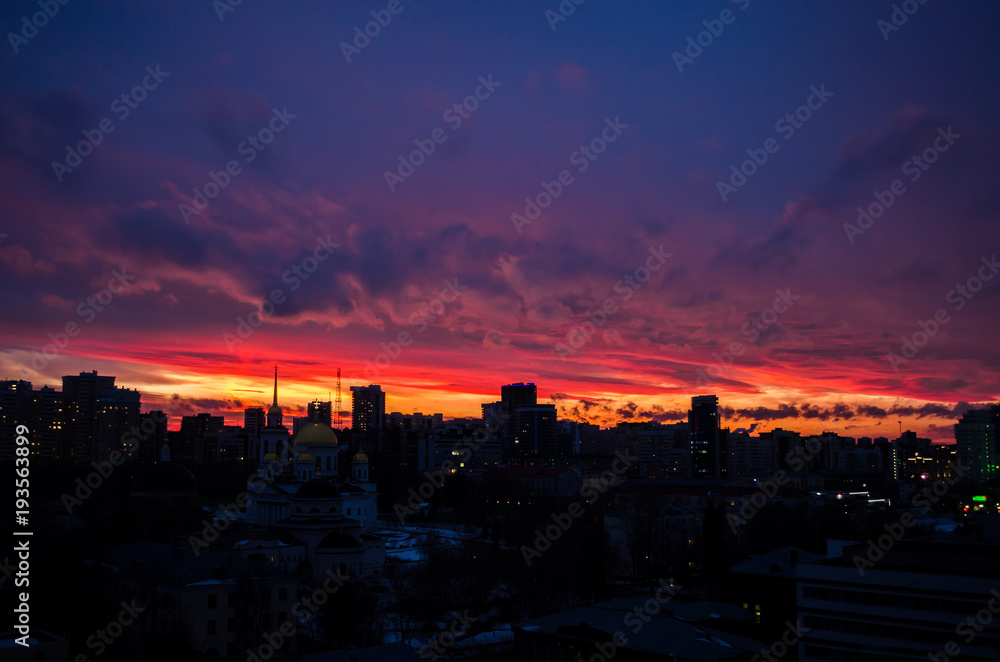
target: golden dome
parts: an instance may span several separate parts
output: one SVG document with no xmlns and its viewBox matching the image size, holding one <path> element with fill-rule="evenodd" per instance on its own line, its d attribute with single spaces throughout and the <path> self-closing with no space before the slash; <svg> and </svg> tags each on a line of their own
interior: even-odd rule
<svg viewBox="0 0 1000 662">
<path fill-rule="evenodd" d="M 295 444 L 300 445 L 337 445 L 338 441 L 335 433 L 333 429 L 324 423 L 318 422 L 310 422 L 303 427 L 298 433 L 295 439 Z"/>
<path fill-rule="evenodd" d="M 273 453 L 267 453 L 263 458 L 264 461 L 275 461 L 279 460 L 279 456 L 277 454 Z"/>
<path fill-rule="evenodd" d="M 306 452 L 299 455 L 296 459 L 296 461 L 301 462 L 311 462 L 315 461 L 314 456 L 307 452 Z"/>
<path fill-rule="evenodd" d="M 353 457 L 352 462 L 365 462 L 365 463 L 369 462 L 368 456 L 363 452 L 359 452 Z"/>
<path fill-rule="evenodd" d="M 272 405 L 267 411 L 267 416 L 277 416 L 282 415 L 282 411 L 280 407 L 276 405 Z"/>
</svg>

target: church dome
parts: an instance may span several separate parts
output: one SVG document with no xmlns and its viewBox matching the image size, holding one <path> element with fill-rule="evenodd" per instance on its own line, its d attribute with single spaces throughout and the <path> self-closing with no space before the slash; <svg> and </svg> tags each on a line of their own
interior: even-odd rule
<svg viewBox="0 0 1000 662">
<path fill-rule="evenodd" d="M 198 492 L 197 484 L 193 475 L 182 465 L 167 461 L 154 464 L 144 469 L 133 479 L 131 487 L 131 495 L 138 497 L 164 498 L 197 496 Z"/>
<path fill-rule="evenodd" d="M 278 416 L 282 415 L 282 409 L 276 405 L 272 405 L 267 411 L 267 416 Z"/>
<path fill-rule="evenodd" d="M 337 488 L 328 480 L 322 478 L 318 478 L 309 481 L 302 485 L 295 494 L 295 498 L 314 499 L 331 499 L 338 498 L 342 495 Z"/>
<path fill-rule="evenodd" d="M 307 452 L 306 452 L 299 455 L 296 459 L 296 461 L 301 462 L 311 462 L 315 461 L 314 456 Z"/>
<path fill-rule="evenodd" d="M 298 433 L 295 439 L 295 443 L 301 445 L 337 445 L 338 441 L 334 430 L 329 426 L 324 423 L 314 421 L 306 424 Z"/>
<path fill-rule="evenodd" d="M 318 549 L 356 549 L 364 547 L 361 543 L 350 535 L 339 531 L 334 531 L 327 535 L 318 545 Z"/>
<path fill-rule="evenodd" d="M 363 452 L 359 452 L 353 457 L 352 462 L 357 463 L 368 463 L 369 459 L 367 455 Z"/>
<path fill-rule="evenodd" d="M 277 461 L 280 459 L 278 455 L 274 453 L 267 453 L 263 458 L 264 461 Z"/>
</svg>

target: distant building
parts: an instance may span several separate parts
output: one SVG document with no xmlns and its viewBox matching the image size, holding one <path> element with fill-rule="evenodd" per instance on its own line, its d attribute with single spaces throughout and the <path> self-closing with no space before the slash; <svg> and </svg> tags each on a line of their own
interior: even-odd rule
<svg viewBox="0 0 1000 662">
<path fill-rule="evenodd" d="M 14 457 L 18 425 L 24 425 L 30 428 L 32 408 L 32 396 L 31 383 L 23 380 L 8 380 L 0 382 L 0 461 L 12 461 Z M 34 451 L 35 441 L 32 435 L 27 435 L 32 444 Z"/>
<path fill-rule="evenodd" d="M 42 459 L 62 459 L 70 456 L 64 444 L 66 423 L 64 401 L 63 394 L 48 386 L 44 386 L 40 389 L 32 391 L 32 425 L 33 445 Z"/>
<path fill-rule="evenodd" d="M 141 394 L 136 390 L 117 387 L 100 392 L 94 403 L 94 449 L 92 457 L 99 461 L 105 461 L 111 453 L 116 451 L 124 453 L 130 450 L 123 441 L 128 438 L 129 432 L 140 424 L 141 410 Z"/>
<path fill-rule="evenodd" d="M 959 461 L 968 468 L 967 481 L 975 485 L 984 483 L 997 476 L 997 469 L 1000 462 L 1000 450 L 998 446 L 998 431 L 997 427 L 1000 423 L 1000 405 L 996 405 L 990 409 L 967 411 L 955 426 L 955 434 Z"/>
<path fill-rule="evenodd" d="M 496 468 L 493 474 L 497 479 L 510 484 L 518 495 L 531 496 L 537 495 L 560 498 L 578 496 L 582 485 L 581 475 L 579 471 L 570 467 L 513 466 Z"/>
<path fill-rule="evenodd" d="M 253 458 L 257 458 L 261 456 L 259 449 L 260 438 L 259 434 L 266 424 L 265 412 L 263 407 L 255 406 L 244 409 L 244 429 L 247 435 L 249 446 L 249 456 Z"/>
<path fill-rule="evenodd" d="M 718 408 L 718 397 L 714 395 L 693 396 L 689 419 L 691 442 L 691 458 L 692 476 L 697 477 L 707 477 L 724 478 L 726 473 L 724 468 L 725 454 L 721 446 L 720 423 Z"/>
<path fill-rule="evenodd" d="M 638 475 L 642 477 L 655 478 L 677 477 L 682 478 L 690 478 L 690 440 L 689 427 L 687 423 L 664 425 L 654 422 L 642 422 L 636 423 L 624 422 L 619 424 L 612 430 L 616 448 L 632 448 L 639 459 Z"/>
<path fill-rule="evenodd" d="M 729 478 L 735 479 L 744 478 L 755 478 L 767 476 L 773 473 L 777 468 L 774 459 L 774 451 L 772 439 L 762 437 L 753 437 L 745 431 L 731 432 L 727 430 L 723 431 L 726 436 L 729 474 Z"/>
<path fill-rule="evenodd" d="M 387 423 L 389 428 L 397 427 L 403 430 L 428 430 L 444 426 L 443 413 L 438 413 L 427 415 L 417 412 L 411 414 L 407 414 L 399 412 L 393 412 L 387 415 Z"/>
<path fill-rule="evenodd" d="M 517 458 L 536 460 L 553 460 L 558 454 L 557 412 L 554 404 L 543 404 L 541 405 L 523 405 L 516 408 L 515 417 L 513 456 Z"/>
<path fill-rule="evenodd" d="M 86 461 L 94 454 L 95 408 L 98 395 L 104 391 L 115 387 L 115 376 L 99 376 L 96 370 L 91 372 L 82 372 L 77 376 L 64 376 L 62 387 L 67 425 L 66 426 L 66 443 L 78 461 Z"/>
<path fill-rule="evenodd" d="M 136 455 L 145 461 L 154 461 L 158 456 L 160 449 L 167 443 L 168 423 L 168 416 L 161 410 L 152 410 L 141 415 L 140 420 L 140 429 L 142 433 L 139 439 L 139 448 Z"/>
<path fill-rule="evenodd" d="M 502 435 L 503 431 L 505 417 L 503 413 L 504 409 L 502 401 L 494 401 L 496 402 L 484 403 L 481 406 L 483 425 L 488 427 L 495 428 L 493 433 L 498 437 Z"/>
<path fill-rule="evenodd" d="M 382 390 L 380 385 L 370 385 L 366 386 L 354 386 L 350 387 L 352 394 L 352 430 L 365 432 L 372 431 L 382 431 L 385 427 L 385 394 Z"/>
<path fill-rule="evenodd" d="M 332 401 L 325 401 L 315 400 L 307 404 L 307 419 L 311 421 L 324 423 L 328 426 L 332 427 Z"/>
<path fill-rule="evenodd" d="M 243 464 L 247 458 L 249 444 L 245 431 L 240 426 L 224 426 L 221 431 L 204 434 L 195 444 L 195 460 L 199 463 L 232 464 Z"/>
<path fill-rule="evenodd" d="M 537 386 L 533 383 L 516 383 L 501 386 L 502 425 L 501 436 L 512 438 L 516 435 L 516 422 L 515 418 L 516 410 L 522 406 L 535 406 L 537 402 Z"/>
<path fill-rule="evenodd" d="M 173 450 L 177 456 L 194 457 L 196 444 L 207 435 L 216 435 L 222 433 L 225 423 L 224 417 L 213 415 L 209 413 L 201 413 L 191 416 L 182 416 L 180 430 L 180 447 Z"/>
</svg>

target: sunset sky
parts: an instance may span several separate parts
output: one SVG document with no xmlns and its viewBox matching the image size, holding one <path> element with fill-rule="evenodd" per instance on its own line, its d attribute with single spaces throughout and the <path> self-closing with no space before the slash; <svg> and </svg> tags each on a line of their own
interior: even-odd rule
<svg viewBox="0 0 1000 662">
<path fill-rule="evenodd" d="M 994 2 L 928 2 L 891 31 L 892 3 L 851 0 L 821 7 L 795 1 L 585 2 L 561 22 L 546 16 L 559 2 L 450 3 L 369 1 L 214 4 L 138 2 L 112 8 L 71 1 L 29 38 L 7 39 L 0 61 L 0 304 L 0 377 L 61 387 L 61 376 L 95 369 L 143 392 L 143 410 L 163 408 L 173 417 L 209 410 L 241 424 L 243 407 L 269 402 L 273 365 L 280 366 L 280 404 L 294 415 L 333 390 L 341 366 L 347 411 L 351 385 L 382 384 L 389 410 L 478 417 L 480 403 L 498 399 L 501 383 L 535 381 L 540 402 L 556 402 L 563 417 L 611 425 L 620 420 L 682 421 L 694 394 L 717 393 L 727 426 L 896 437 L 901 426 L 944 442 L 964 409 L 1000 399 L 1000 264 L 1000 131 L 997 124 L 1000 14 Z M 16 0 L 0 8 L 0 27 L 19 36 L 38 3 Z M 239 339 L 240 323 L 278 291 L 259 328 Z M 844 228 L 877 203 L 889 206 L 860 233 Z M 546 188 L 559 194 L 529 224 L 526 197 L 545 205 Z M 920 347 L 906 362 L 887 359 L 916 334 Z M 204 208 L 192 198 L 214 180 L 224 185 Z M 392 19 L 357 46 L 372 13 Z M 412 342 L 390 360 L 379 357 L 404 331 Z M 87 138 L 101 139 L 80 161 L 67 153 Z M 43 357 L 69 325 L 79 333 Z M 128 284 L 101 296 L 117 271 Z M 755 155 L 750 177 L 729 177 Z M 697 49 L 698 32 L 722 30 Z M 742 343 L 740 357 L 723 355 L 734 341 Z"/>
</svg>

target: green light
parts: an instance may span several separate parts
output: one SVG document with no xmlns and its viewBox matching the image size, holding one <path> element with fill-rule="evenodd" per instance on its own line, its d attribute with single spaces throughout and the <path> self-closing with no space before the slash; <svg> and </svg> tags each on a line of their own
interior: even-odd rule
<svg viewBox="0 0 1000 662">
<path fill-rule="evenodd" d="M 983 502 L 987 501 L 986 496 L 980 495 L 976 496 L 973 496 L 972 499 L 975 502 Z"/>
</svg>

